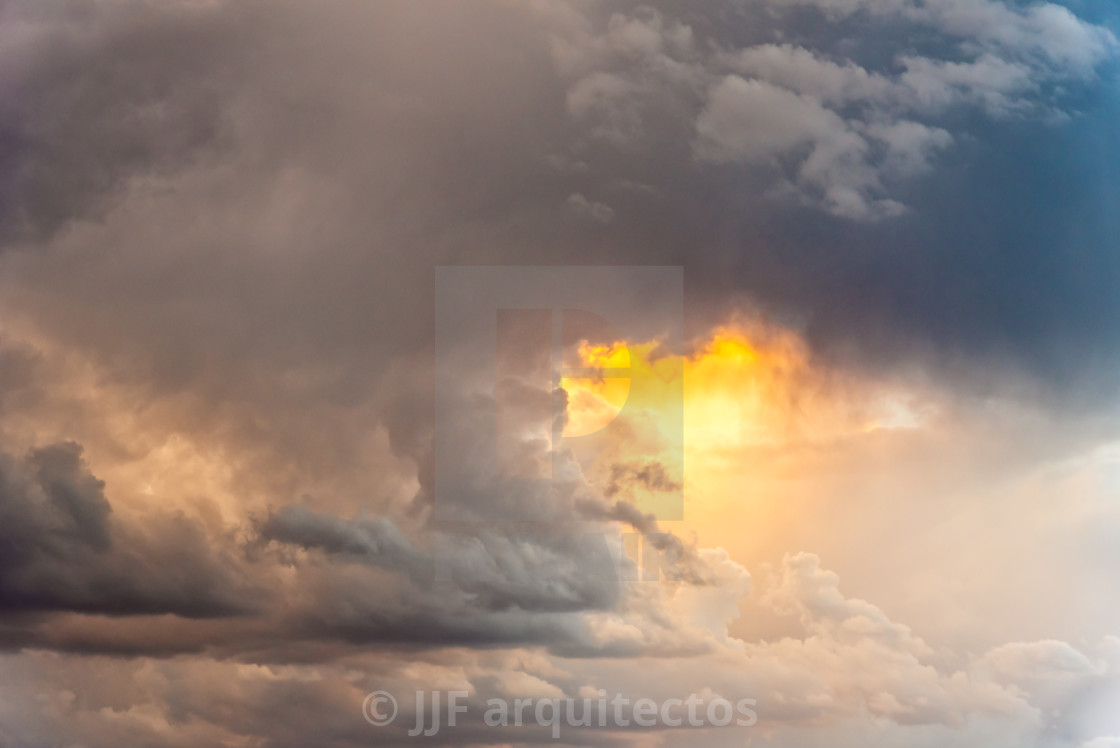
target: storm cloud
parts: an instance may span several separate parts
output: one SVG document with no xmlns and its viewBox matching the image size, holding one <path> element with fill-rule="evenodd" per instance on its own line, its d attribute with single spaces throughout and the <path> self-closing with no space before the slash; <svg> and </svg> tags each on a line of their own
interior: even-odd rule
<svg viewBox="0 0 1120 748">
<path fill-rule="evenodd" d="M 756 732 L 595 730 L 571 739 L 582 744 L 714 744 L 741 739 L 769 745 L 1105 747 L 1116 742 L 1120 657 L 1115 631 L 1117 412 L 1120 157 L 1116 139 L 1120 14 L 1097 3 L 984 0 L 431 0 L 56 0 L 0 0 L 0 668 L 0 745 L 345 746 L 411 743 L 401 724 L 378 732 L 361 717 L 364 695 L 384 688 L 409 701 L 417 690 L 466 690 L 475 708 L 492 696 L 582 700 L 602 690 L 657 698 L 758 696 L 761 725 Z M 661 434 L 649 402 L 612 420 L 594 449 L 553 445 L 579 408 L 614 408 L 601 376 L 565 381 L 545 349 L 526 351 L 539 371 L 480 385 L 475 372 L 436 372 L 436 267 L 511 266 L 683 266 L 686 340 L 666 345 L 663 332 L 679 321 L 637 282 L 611 291 L 648 304 L 640 341 L 550 339 L 569 358 L 626 342 L 630 369 L 681 384 L 686 419 Z M 465 509 L 452 523 L 437 512 L 436 404 L 448 416 L 462 482 L 438 487 Z M 448 744 L 553 742 L 543 729 L 497 733 L 470 719 Z M 684 493 L 685 521 L 663 521 L 642 499 Z M 500 425 L 507 474 L 491 476 L 479 455 Z M 681 465 L 661 458 L 670 431 L 680 439 Z"/>
</svg>

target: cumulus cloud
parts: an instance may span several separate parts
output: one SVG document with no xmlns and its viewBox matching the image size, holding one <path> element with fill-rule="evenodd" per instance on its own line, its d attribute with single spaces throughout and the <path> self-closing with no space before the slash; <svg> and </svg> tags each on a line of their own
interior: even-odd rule
<svg viewBox="0 0 1120 748">
<path fill-rule="evenodd" d="M 1062 5 L 1046 2 L 1020 7 L 995 0 L 975 0 L 963 3 L 952 0 L 937 0 L 921 2 L 914 0 L 777 0 L 776 5 L 799 5 L 815 7 L 834 19 L 862 12 L 877 17 L 896 17 L 927 25 L 960 39 L 976 40 L 979 44 L 994 47 L 1020 57 L 1040 57 L 1047 63 L 1076 74 L 1085 73 L 1114 51 L 1117 39 L 1109 29 L 1086 22 Z"/>
<path fill-rule="evenodd" d="M 806 630 L 772 641 L 745 642 L 726 637 L 726 623 L 737 614 L 730 592 L 747 593 L 742 573 L 717 553 L 707 559 L 732 585 L 721 589 L 683 588 L 656 603 L 675 629 L 708 634 L 710 646 L 698 652 L 643 660 L 555 658 L 525 650 L 452 650 L 437 654 L 387 658 L 356 650 L 343 657 L 315 663 L 251 664 L 223 659 L 195 658 L 106 662 L 95 668 L 79 660 L 53 660 L 43 652 L 5 656 L 6 673 L 39 673 L 35 688 L 17 691 L 5 680 L 3 707 L 5 737 L 27 745 L 45 745 L 80 734 L 93 746 L 145 740 L 156 745 L 218 745 L 250 735 L 276 745 L 295 745 L 302 738 L 301 726 L 331 720 L 327 746 L 406 742 L 407 719 L 386 728 L 371 728 L 361 717 L 361 702 L 368 691 L 382 688 L 398 695 L 405 715 L 413 711 L 417 678 L 431 688 L 466 691 L 469 711 L 455 732 L 458 740 L 514 739 L 531 744 L 552 740 L 547 729 L 510 727 L 497 734 L 479 720 L 489 698 L 581 699 L 605 691 L 659 702 L 696 692 L 702 699 L 756 697 L 760 721 L 758 727 L 773 745 L 823 745 L 821 736 L 857 739 L 874 746 L 898 744 L 979 745 L 1032 743 L 1049 747 L 1110 744 L 1108 734 L 1083 734 L 1091 726 L 1046 721 L 1057 703 L 1022 687 L 1037 669 L 988 671 L 992 660 L 1059 661 L 1068 685 L 1084 693 L 1120 682 L 1116 669 L 1080 665 L 1088 656 L 1063 642 L 1040 642 L 1002 647 L 955 668 L 947 666 L 906 627 L 889 619 L 878 608 L 840 593 L 838 578 L 807 553 L 785 558 L 776 585 L 765 593 L 781 608 L 789 603 L 801 609 Z M 614 725 L 606 729 L 581 729 L 580 743 L 641 744 L 650 734 Z M 872 715 L 879 727 L 874 731 L 853 732 L 863 715 Z M 704 732 L 670 733 L 665 738 L 705 741 Z M 613 634 L 652 622 L 647 616 L 635 616 Z M 93 678 L 128 687 L 90 690 Z M 613 630 L 601 621 L 603 635 Z"/>
<path fill-rule="evenodd" d="M 840 117 L 814 99 L 762 82 L 731 76 L 712 88 L 707 106 L 697 121 L 698 153 L 702 158 L 717 161 L 768 161 L 801 149 L 807 153 L 797 170 L 796 182 L 820 195 L 825 205 L 836 214 L 859 218 L 881 217 L 899 213 L 903 206 L 889 199 L 869 201 L 866 195 L 880 187 L 879 177 L 866 158 L 870 147 L 866 139 L 847 126 Z"/>
<path fill-rule="evenodd" d="M 0 592 L 0 615 L 11 618 L 27 612 L 62 611 L 116 615 L 171 614 L 194 618 L 225 617 L 247 612 L 252 605 L 250 590 L 224 568 L 200 527 L 177 517 L 149 526 L 151 537 L 111 526 L 111 508 L 103 493 L 104 484 L 92 475 L 81 459 L 81 447 L 70 442 L 34 450 L 21 460 L 4 455 L 0 459 Z"/>
<path fill-rule="evenodd" d="M 932 122 L 912 122 L 903 117 L 937 118 L 955 109 L 973 107 L 995 117 L 1038 114 L 1053 117 L 1059 110 L 1052 91 L 1060 82 L 1088 78 L 1113 52 L 1117 43 L 1109 30 L 1080 21 L 1065 8 L 1047 4 L 1022 11 L 991 2 L 917 4 L 912 3 L 808 2 L 834 20 L 860 11 L 945 34 L 952 53 L 944 57 L 914 55 L 901 46 L 893 50 L 894 63 L 872 71 L 851 59 L 830 59 L 825 52 L 787 43 L 763 43 L 737 48 L 715 34 L 707 42 L 717 53 L 704 54 L 690 26 L 673 25 L 656 9 L 629 16 L 612 14 L 603 35 L 578 37 L 588 58 L 600 64 L 561 67 L 574 81 L 568 94 L 569 110 L 579 121 L 594 122 L 592 134 L 622 147 L 649 139 L 641 121 L 672 112 L 687 118 L 687 108 L 703 101 L 695 116 L 696 153 L 703 161 L 756 163 L 783 157 L 794 176 L 788 192 L 847 218 L 871 220 L 900 215 L 903 207 L 891 197 L 881 177 L 911 177 L 925 171 L 930 155 L 952 143 L 952 135 Z M 898 147 L 898 127 L 937 134 L 926 138 L 921 154 L 902 170 L 892 152 Z M 674 110 L 663 108 L 670 96 L 678 103 Z"/>
</svg>

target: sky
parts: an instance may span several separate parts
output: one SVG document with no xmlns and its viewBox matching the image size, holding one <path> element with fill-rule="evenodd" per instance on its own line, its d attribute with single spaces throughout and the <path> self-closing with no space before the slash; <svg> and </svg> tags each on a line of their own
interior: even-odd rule
<svg viewBox="0 0 1120 748">
<path fill-rule="evenodd" d="M 443 745 L 1083 748 L 1120 747 L 1120 251 L 1120 88 L 1120 9 L 1092 0 L 150 0 L 0 0 L 0 748 Z M 613 698 L 750 704 L 750 724 L 641 724 L 487 724 L 492 700 L 566 705 Z M 409 736 L 420 694 L 462 692 L 459 724 Z M 383 691 L 399 703 L 398 719 L 377 726 L 370 695 Z"/>
</svg>

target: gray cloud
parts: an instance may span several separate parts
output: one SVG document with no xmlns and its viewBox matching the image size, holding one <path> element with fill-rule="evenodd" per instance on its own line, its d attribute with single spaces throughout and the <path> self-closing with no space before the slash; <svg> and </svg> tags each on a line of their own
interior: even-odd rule
<svg viewBox="0 0 1120 748">
<path fill-rule="evenodd" d="M 60 172 L 77 189 L 14 187 L 25 204 L 38 190 L 59 203 L 37 226 L 71 226 L 21 284 L 23 304 L 73 344 L 111 352 L 122 373 L 165 388 L 206 388 L 210 400 L 258 401 L 264 410 L 327 390 L 350 402 L 370 397 L 370 378 L 396 356 L 422 348 L 430 326 L 430 270 L 440 262 L 596 262 L 685 264 L 697 328 L 719 317 L 744 294 L 778 315 L 803 322 L 817 348 L 878 366 L 918 355 L 953 377 L 959 355 L 1024 369 L 1051 385 L 1094 374 L 1071 370 L 1070 360 L 1116 350 L 1111 334 L 1096 322 L 1107 315 L 1115 271 L 1104 251 L 1112 215 L 1090 195 L 1054 185 L 1107 183 L 1109 103 L 1093 73 L 1108 74 L 1112 43 L 1107 32 L 1053 5 L 1025 10 L 990 2 L 969 4 L 971 15 L 945 4 L 841 3 L 811 24 L 794 5 L 727 7 L 713 2 L 686 13 L 667 3 L 658 11 L 620 3 L 593 10 L 548 2 L 533 10 L 490 5 L 472 15 L 452 4 L 437 13 L 389 5 L 367 8 L 341 1 L 314 15 L 292 4 L 170 7 L 101 5 L 74 16 L 19 2 L 6 5 L 9 33 L 27 31 L 31 51 L 57 32 L 72 67 L 107 71 L 108 87 L 92 73 L 66 89 L 37 52 L 10 79 L 36 107 L 10 126 L 23 133 L 76 122 L 73 100 L 97 102 L 109 132 L 87 129 L 51 140 L 76 144 L 85 161 L 45 146 L 15 148 L 14 185 Z M 127 159 L 114 156 L 113 138 L 146 145 Z M 226 377 L 198 363 L 213 354 L 238 372 Z M 81 302 L 81 315 L 50 303 L 57 292 Z M 890 33 L 857 35 L 856 23 L 881 24 Z M 153 25 L 169 38 L 158 45 L 138 30 Z M 408 54 L 418 45 L 438 52 L 422 63 Z M 141 101 L 160 116 L 128 118 Z M 303 59 L 300 70 L 279 72 L 279 60 Z M 1014 305 L 1024 292 L 1040 297 L 1042 305 Z M 82 257 L 83 277 L 71 276 L 71 254 Z M 875 226 L 852 225 L 848 219 L 893 218 Z M 270 372 L 289 370 L 283 393 Z M 80 221 L 92 214 L 107 218 L 101 228 Z M 268 382 L 240 393 L 237 381 Z"/>
<path fill-rule="evenodd" d="M 63 611 L 125 615 L 169 613 L 192 618 L 225 617 L 246 612 L 251 599 L 213 553 L 201 528 L 177 517 L 148 527 L 149 537 L 116 529 L 111 522 L 111 507 L 103 493 L 104 484 L 90 473 L 81 459 L 81 447 L 68 442 L 31 451 L 23 460 L 0 455 L 0 616 L 14 616 L 30 612 Z"/>
<path fill-rule="evenodd" d="M 119 662 L 25 652 L 8 660 L 26 668 L 12 683 L 43 682 L 41 726 L 0 698 L 0 744 L 60 745 L 65 728 L 102 744 L 225 745 L 257 736 L 267 745 L 305 745 L 310 724 L 323 744 L 364 744 L 359 698 L 401 658 L 437 670 L 467 651 L 605 668 L 645 655 L 644 667 L 734 650 L 725 629 L 750 578 L 724 552 L 699 550 L 626 502 L 610 503 L 581 479 L 539 496 L 481 480 L 457 488 L 488 519 L 532 500 L 552 517 L 585 521 L 595 532 L 634 529 L 666 557 L 676 585 L 620 585 L 584 530 L 499 523 L 455 534 L 432 520 L 431 268 L 439 264 L 684 264 L 691 327 L 700 337 L 737 306 L 757 307 L 800 328 L 822 358 L 862 370 L 913 371 L 959 393 L 963 404 L 1066 397 L 1096 407 L 1115 391 L 1117 264 L 1114 38 L 1057 4 L 883 0 L 587 4 L 580 2 L 107 2 L 46 5 L 28 0 L 0 5 L 0 241 L 0 315 L 19 344 L 0 348 L 0 437 L 11 455 L 82 428 L 86 447 L 120 469 L 189 437 L 231 487 L 225 504 L 184 486 L 181 510 L 123 512 L 71 442 L 0 458 L 0 629 L 6 647 L 118 656 Z M 772 708 L 775 722 L 872 713 L 884 723 L 880 744 L 989 745 L 1043 736 L 1040 746 L 1098 745 L 1114 723 L 1094 712 L 1116 691 L 1111 669 L 1066 643 L 1007 645 L 955 670 L 935 667 L 918 635 L 870 603 L 844 596 L 814 556 L 792 557 L 766 614 L 791 617 L 811 635 L 759 644 L 725 679 L 793 696 Z M 672 479 L 649 463 L 619 463 L 606 494 L 674 487 Z M 468 448 L 492 404 L 448 391 Z M 99 398 L 159 434 L 124 440 L 96 404 Z M 1031 459 L 1088 441 L 1048 430 Z M 1085 711 L 1041 728 L 1022 715 L 1081 705 Z M 226 514 L 260 517 L 239 547 Z M 500 661 L 476 682 L 490 685 L 528 665 Z M 793 730 L 771 742 L 802 747 L 815 739 Z M 111 674 L 111 688 L 80 672 L 89 662 Z M 528 464 L 541 458 L 540 443 L 513 444 Z M 943 726 L 980 712 L 962 738 Z M 886 668 L 864 673 L 866 652 Z M 658 670 L 674 686 L 681 672 Z"/>
<path fill-rule="evenodd" d="M 4 102 L 0 125 L 5 160 L 0 170 L 0 242 L 40 241 L 75 219 L 101 219 L 134 179 L 156 179 L 173 175 L 190 162 L 218 149 L 229 122 L 222 110 L 222 94 L 203 73 L 223 63 L 219 58 L 235 50 L 224 46 L 217 12 L 200 4 L 161 8 L 145 3 L 130 3 L 114 12 L 105 4 L 56 3 L 48 5 L 12 1 L 0 9 L 0 38 L 4 39 L 3 65 L 9 72 L 0 85 L 0 101 Z"/>
</svg>

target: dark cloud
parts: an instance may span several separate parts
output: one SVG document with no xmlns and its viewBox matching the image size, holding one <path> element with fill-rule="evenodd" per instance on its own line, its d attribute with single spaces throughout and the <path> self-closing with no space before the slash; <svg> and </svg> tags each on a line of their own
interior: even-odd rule
<svg viewBox="0 0 1120 748">
<path fill-rule="evenodd" d="M 619 651 L 617 642 L 595 643 L 581 614 L 623 610 L 629 595 L 624 585 L 641 576 L 623 550 L 617 522 L 644 535 L 660 555 L 661 570 L 671 579 L 699 585 L 715 583 L 712 571 L 693 549 L 672 534 L 660 529 L 655 519 L 622 502 L 610 506 L 588 498 L 575 506 L 566 524 L 549 523 L 465 525 L 424 535 L 430 547 L 420 548 L 388 518 L 360 517 L 348 521 L 300 506 L 284 507 L 257 523 L 258 552 L 278 554 L 306 575 L 315 603 L 292 613 L 296 634 L 335 637 L 351 642 L 437 647 L 456 646 L 539 645 L 591 657 Z M 286 546 L 322 554 L 329 563 L 321 567 L 311 560 L 283 555 Z M 361 572 L 360 565 L 389 573 Z M 346 563 L 360 566 L 347 571 Z"/>
<path fill-rule="evenodd" d="M 80 446 L 70 442 L 33 450 L 23 460 L 0 454 L 0 615 L 11 616 L 37 612 L 65 611 L 125 615 L 170 613 L 190 618 L 225 617 L 245 612 L 250 601 L 236 580 L 215 556 L 201 527 L 177 517 L 150 525 L 145 536 L 114 527 L 110 505 L 103 493 L 104 484 L 92 475 L 82 461 Z"/>
<path fill-rule="evenodd" d="M 331 1 L 313 10 L 299 3 L 69 4 L 7 3 L 0 18 L 16 65 L 4 80 L 4 135 L 12 144 L 4 171 L 5 231 L 42 250 L 35 259 L 9 260 L 12 297 L 48 335 L 102 361 L 114 378 L 153 399 L 188 394 L 176 423 L 226 444 L 252 448 L 258 481 L 280 480 L 272 462 L 294 460 L 298 471 L 333 477 L 360 462 L 360 433 L 379 420 L 397 454 L 419 471 L 415 510 L 423 516 L 431 501 L 430 367 L 432 266 L 442 262 L 684 264 L 690 317 L 697 332 L 746 300 L 804 328 L 819 352 L 878 369 L 918 359 L 932 370 L 992 388 L 985 365 L 1024 372 L 1068 391 L 1093 382 L 1105 389 L 1118 348 L 1111 319 L 1118 274 L 1111 251 L 1115 102 L 1104 89 L 1109 44 L 1103 33 L 1053 11 L 1042 15 L 982 2 L 1015 32 L 1007 37 L 904 3 L 855 3 L 856 13 L 754 6 L 610 3 L 599 8 L 380 4 Z M 274 541 L 368 561 L 411 575 L 428 560 L 381 533 L 386 526 L 281 513 L 264 525 Z M 191 613 L 186 591 L 81 591 L 18 590 L 24 606 Z M 13 569 L 33 568 L 32 550 L 57 565 L 113 553 L 90 543 L 111 536 L 104 519 L 84 523 L 72 546 L 26 543 Z M 523 502 L 524 496 L 476 485 L 470 501 L 491 509 Z M 604 605 L 602 592 L 570 589 L 565 605 Z M 503 588 L 474 589 L 490 608 L 510 604 Z M 179 541 L 188 555 L 204 543 L 184 519 Z M 26 379 L 26 365 L 7 355 L 5 385 Z M 876 24 L 915 32 L 898 38 L 862 33 Z M 74 522 L 38 530 L 44 539 L 77 532 Z M 655 488 L 662 478 L 639 471 L 624 477 Z M 556 508 L 565 512 L 587 497 L 568 495 Z M 1071 35 L 1054 38 L 1045 24 L 1061 22 Z M 70 506 L 96 520 L 96 502 Z M 466 409 L 463 434 L 480 426 Z"/>
<path fill-rule="evenodd" d="M 104 744 L 231 745 L 257 735 L 265 746 L 306 745 L 312 725 L 324 746 L 368 743 L 353 673 L 287 679 L 289 664 L 384 666 L 398 652 L 417 661 L 522 646 L 531 654 L 605 659 L 706 654 L 748 577 L 723 551 L 704 554 L 625 500 L 634 491 L 679 491 L 658 462 L 621 462 L 596 486 L 568 454 L 557 463 L 569 480 L 528 491 L 525 484 L 473 475 L 454 488 L 468 511 L 463 527 L 447 527 L 434 519 L 432 413 L 434 395 L 450 403 L 462 450 L 477 449 L 495 403 L 463 388 L 432 393 L 433 268 L 441 264 L 684 265 L 690 329 L 700 338 L 735 309 L 756 308 L 804 332 L 817 354 L 868 371 L 919 369 L 963 398 L 1059 396 L 1099 405 L 1114 390 L 1119 269 L 1116 43 L 1060 6 L 987 0 L 0 2 L 0 314 L 28 346 L 0 347 L 0 413 L 11 454 L 22 454 L 33 430 L 7 416 L 42 416 L 45 431 L 84 419 L 112 431 L 89 409 L 40 400 L 46 383 L 64 391 L 69 370 L 46 372 L 41 356 L 66 360 L 89 390 L 122 393 L 121 412 L 152 412 L 162 434 L 188 434 L 231 477 L 232 506 L 137 516 L 112 511 L 111 494 L 72 442 L 0 460 L 0 642 L 6 647 L 143 658 L 189 653 L 136 673 L 112 668 L 119 682 L 157 682 L 162 699 L 144 726 L 105 731 L 93 717 L 82 728 Z M 838 595 L 834 578 L 799 556 L 823 631 L 880 644 L 899 633 L 885 613 Z M 662 555 L 672 585 L 621 585 L 616 535 L 631 528 Z M 530 476 L 549 455 L 538 429 L 505 447 Z M 557 393 L 509 381 L 508 402 L 542 411 Z M 136 694 L 97 694 L 90 714 L 125 716 Z M 243 516 L 272 502 L 239 545 L 221 511 Z M 0 744 L 58 744 L 0 723 Z M 1117 27 L 1106 11 L 1070 3 L 1087 21 Z M 54 700 L 65 690 L 54 680 L 44 708 L 71 714 Z M 169 439 L 140 440 L 138 450 L 159 450 Z M 519 508 L 550 522 L 513 522 Z M 703 622 L 685 618 L 674 605 L 692 605 Z"/>
<path fill-rule="evenodd" d="M 605 491 L 605 497 L 612 498 L 621 492 L 632 493 L 634 485 L 650 491 L 663 492 L 678 491 L 682 489 L 682 485 L 671 478 L 664 466 L 657 462 L 649 461 L 644 463 L 633 462 L 616 464 L 611 467 L 610 481 Z"/>
<path fill-rule="evenodd" d="M 1107 379 L 1118 345 L 1108 324 L 1117 277 L 1111 257 L 1115 101 L 1108 34 L 1051 5 L 1028 11 L 985 1 L 980 17 L 956 17 L 949 4 L 843 3 L 823 14 L 808 1 L 772 14 L 765 5 L 615 3 L 576 11 L 563 4 L 415 7 L 334 1 L 313 12 L 295 3 L 59 5 L 8 3 L 3 11 L 16 71 L 5 78 L 7 228 L 31 240 L 70 224 L 79 229 L 88 281 L 69 277 L 69 259 L 45 262 L 32 285 L 57 283 L 82 304 L 80 312 L 54 308 L 40 318 L 76 344 L 109 350 L 150 382 L 207 387 L 209 398 L 290 400 L 292 393 L 235 384 L 286 369 L 323 383 L 310 397 L 365 399 L 371 379 L 394 356 L 424 348 L 431 328 L 431 269 L 439 263 L 683 264 L 696 330 L 748 298 L 807 329 L 818 350 L 879 368 L 918 358 L 947 377 L 992 365 L 1016 368 L 1064 392 Z M 110 215 L 118 230 L 95 232 L 80 219 Z M 215 355 L 238 373 L 225 377 L 199 363 Z M 130 200 L 152 200 L 142 217 L 116 208 Z M 156 234 L 133 229 L 139 220 L 160 223 Z M 208 314 L 193 312 L 193 299 L 207 299 Z"/>
<path fill-rule="evenodd" d="M 0 27 L 5 41 L 4 64 L 9 73 L 0 84 L 0 154 L 0 240 L 6 243 L 42 241 L 74 219 L 102 219 L 133 178 L 156 179 L 172 175 L 190 161 L 217 147 L 229 123 L 214 78 L 205 74 L 237 54 L 237 47 L 221 39 L 224 29 L 214 13 L 202 7 L 172 7 L 131 1 L 113 9 L 108 4 L 7 2 L 0 10 Z"/>
</svg>

